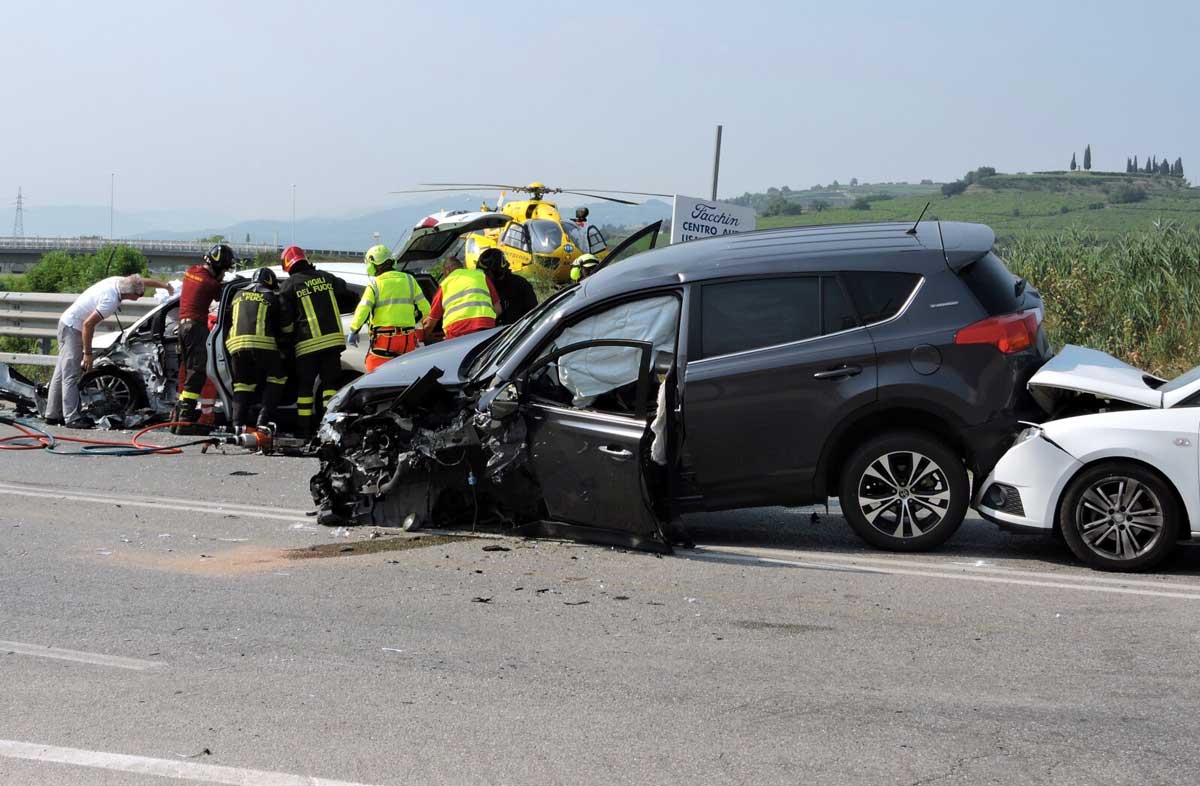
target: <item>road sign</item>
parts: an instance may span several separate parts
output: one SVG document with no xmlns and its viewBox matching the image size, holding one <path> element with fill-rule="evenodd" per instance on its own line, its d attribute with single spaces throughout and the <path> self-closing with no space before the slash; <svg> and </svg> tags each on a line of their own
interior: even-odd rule
<svg viewBox="0 0 1200 786">
<path fill-rule="evenodd" d="M 674 196 L 671 229 L 671 244 L 716 236 L 746 232 L 754 230 L 756 223 L 756 211 L 752 208 L 726 203 L 683 196 L 678 194 Z"/>
</svg>

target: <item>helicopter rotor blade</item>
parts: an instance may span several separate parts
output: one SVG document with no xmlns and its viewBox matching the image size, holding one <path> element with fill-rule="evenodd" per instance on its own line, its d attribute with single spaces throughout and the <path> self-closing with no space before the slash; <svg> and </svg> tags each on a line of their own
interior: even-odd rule
<svg viewBox="0 0 1200 786">
<path fill-rule="evenodd" d="M 481 188 L 477 189 L 454 187 L 456 188 L 435 188 L 407 189 L 387 192 L 391 194 L 435 193 L 458 192 L 465 192 L 485 190 Z"/>
<path fill-rule="evenodd" d="M 592 194 L 576 191 L 572 191 L 560 190 L 560 193 L 565 193 L 613 202 L 628 205 L 639 205 L 640 203 L 633 201 L 607 196 L 596 194 Z"/>
<path fill-rule="evenodd" d="M 419 186 L 453 187 L 462 188 L 491 188 L 511 190 L 529 190 L 527 186 L 486 183 L 420 183 Z"/>
<path fill-rule="evenodd" d="M 606 189 L 561 189 L 573 193 L 580 191 L 585 191 L 643 196 L 670 198 L 674 195 L 661 193 L 622 190 Z"/>
</svg>

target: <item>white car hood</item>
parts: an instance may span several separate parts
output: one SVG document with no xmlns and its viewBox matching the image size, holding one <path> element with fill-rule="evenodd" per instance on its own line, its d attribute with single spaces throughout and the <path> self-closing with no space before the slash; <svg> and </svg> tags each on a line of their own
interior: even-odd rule
<svg viewBox="0 0 1200 786">
<path fill-rule="evenodd" d="M 1095 395 L 1102 398 L 1122 401 L 1149 408 L 1163 408 L 1163 393 L 1147 382 L 1160 386 L 1166 382 L 1103 352 L 1068 344 L 1030 379 L 1028 386 L 1039 403 L 1046 409 L 1046 402 L 1054 399 L 1053 391 L 1069 391 Z"/>
</svg>

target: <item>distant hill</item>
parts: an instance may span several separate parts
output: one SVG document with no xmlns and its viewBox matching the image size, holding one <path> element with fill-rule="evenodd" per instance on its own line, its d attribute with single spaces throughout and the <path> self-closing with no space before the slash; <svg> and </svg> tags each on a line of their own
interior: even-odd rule
<svg viewBox="0 0 1200 786">
<path fill-rule="evenodd" d="M 1182 178 L 1160 175 L 1076 171 L 1023 174 L 997 174 L 981 177 L 956 196 L 943 196 L 940 184 L 926 184 L 920 194 L 892 195 L 874 185 L 845 188 L 842 201 L 818 212 L 811 201 L 802 205 L 802 215 L 759 216 L 758 227 L 902 220 L 915 220 L 928 201 L 930 205 L 926 218 L 982 222 L 992 227 L 1001 238 L 1051 233 L 1073 228 L 1084 229 L 1101 236 L 1114 236 L 1161 221 L 1200 228 L 1200 189 L 1192 188 Z"/>
<path fill-rule="evenodd" d="M 375 242 L 374 233 L 378 232 L 380 242 L 391 245 L 397 244 L 420 219 L 441 210 L 478 210 L 481 203 L 481 197 L 467 194 L 452 194 L 427 203 L 394 207 L 349 218 L 310 217 L 297 220 L 295 230 L 296 243 L 313 248 L 340 250 L 365 250 Z M 231 240 L 286 245 L 292 240 L 292 226 L 289 220 L 235 220 L 212 213 L 194 211 L 168 211 L 118 212 L 114 221 L 117 237 L 140 239 L 191 240 L 219 235 Z M 26 219 L 27 235 L 55 236 L 108 235 L 108 207 L 47 207 L 31 213 Z M 587 203 L 590 222 L 615 227 L 639 227 L 661 218 L 669 218 L 672 206 L 660 200 L 652 199 L 642 204 L 631 206 L 608 202 Z M 574 206 L 562 208 L 566 218 L 574 215 Z"/>
</svg>

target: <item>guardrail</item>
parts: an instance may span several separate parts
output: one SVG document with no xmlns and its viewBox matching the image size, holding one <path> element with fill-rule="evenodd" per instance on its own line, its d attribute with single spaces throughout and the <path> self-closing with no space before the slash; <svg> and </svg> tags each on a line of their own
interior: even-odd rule
<svg viewBox="0 0 1200 786">
<path fill-rule="evenodd" d="M 50 354 L 50 342 L 57 337 L 57 324 L 62 313 L 74 302 L 78 295 L 54 293 L 0 292 L 0 336 L 6 336 L 39 339 L 41 354 L 0 352 L 0 362 L 53 366 L 57 356 Z M 122 301 L 119 313 L 120 323 L 127 327 L 158 306 L 161 302 L 153 298 L 143 298 L 136 301 Z M 119 328 L 116 317 L 109 317 L 98 326 L 98 331 L 114 331 Z"/>
</svg>

